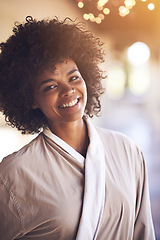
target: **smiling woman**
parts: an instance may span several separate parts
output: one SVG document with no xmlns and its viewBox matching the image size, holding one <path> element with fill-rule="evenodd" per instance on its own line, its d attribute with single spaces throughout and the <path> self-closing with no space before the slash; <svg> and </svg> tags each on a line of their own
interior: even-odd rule
<svg viewBox="0 0 160 240">
<path fill-rule="evenodd" d="M 45 69 L 50 67 L 53 69 L 56 63 L 66 58 L 71 58 L 77 65 L 83 77 L 88 88 L 88 99 L 85 111 L 87 115 L 92 116 L 100 111 L 101 107 L 99 99 L 100 95 L 104 92 L 101 84 L 102 74 L 98 66 L 98 63 L 103 62 L 103 55 L 102 43 L 89 32 L 85 31 L 82 23 L 76 23 L 67 18 L 61 22 L 58 19 L 37 21 L 32 19 L 32 17 L 26 17 L 26 24 L 16 24 L 13 30 L 14 34 L 8 39 L 6 43 L 1 43 L 1 49 L 0 70 L 1 68 L 0 76 L 1 80 L 0 85 L 1 92 L 0 93 L 0 106 L 6 117 L 7 122 L 14 126 L 23 133 L 32 133 L 39 132 L 41 128 L 46 125 L 46 119 L 42 112 L 38 109 L 33 111 L 32 106 L 33 102 L 32 87 L 35 78 L 42 75 Z"/>
<path fill-rule="evenodd" d="M 26 17 L 26 23 L 16 25 L 13 30 L 14 34 L 4 43 L 1 43 L 0 64 L 0 108 L 9 124 L 24 133 L 31 133 L 40 132 L 38 136 L 27 145 L 18 151 L 4 158 L 0 165 L 0 239 L 7 240 L 19 239 L 48 240 L 111 240 L 115 239 L 140 240 L 155 240 L 150 205 L 146 166 L 141 152 L 133 142 L 122 134 L 93 126 L 89 118 L 101 111 L 100 97 L 103 92 L 102 84 L 103 74 L 99 67 L 99 63 L 103 62 L 103 54 L 102 43 L 89 32 L 82 28 L 82 24 L 76 23 L 68 19 L 61 22 L 57 19 L 36 21 L 31 17 Z"/>
<path fill-rule="evenodd" d="M 57 130 L 63 131 L 61 125 L 65 122 L 75 122 L 75 124 L 82 119 L 85 109 L 87 101 L 87 94 L 86 85 L 79 71 L 77 66 L 73 60 L 69 59 L 64 59 L 66 60 L 62 60 L 55 65 L 54 70 L 52 68 L 45 70 L 41 76 L 38 76 L 33 86 L 33 99 L 34 103 L 32 107 L 37 110 L 37 108 L 41 110 L 45 116 L 52 132 L 56 133 L 56 135 L 61 136 L 60 131 L 58 134 Z"/>
</svg>

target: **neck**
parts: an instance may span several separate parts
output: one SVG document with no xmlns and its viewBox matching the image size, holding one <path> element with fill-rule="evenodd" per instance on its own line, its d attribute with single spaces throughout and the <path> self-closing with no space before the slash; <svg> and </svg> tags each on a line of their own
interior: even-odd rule
<svg viewBox="0 0 160 240">
<path fill-rule="evenodd" d="M 52 124 L 49 126 L 52 132 L 59 137 L 68 144 L 85 157 L 86 155 L 87 150 L 89 142 L 88 133 L 86 125 L 83 119 L 78 120 L 80 121 L 70 122 L 65 122 L 59 123 L 59 122 Z"/>
</svg>

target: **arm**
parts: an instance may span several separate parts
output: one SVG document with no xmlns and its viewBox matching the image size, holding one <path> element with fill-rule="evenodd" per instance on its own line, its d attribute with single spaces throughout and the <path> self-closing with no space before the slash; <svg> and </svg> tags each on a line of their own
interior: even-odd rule
<svg viewBox="0 0 160 240">
<path fill-rule="evenodd" d="M 4 179 L 0 177 L 0 239 L 7 240 L 12 240 L 16 238 L 17 236 L 21 236 L 22 226 L 22 224 L 20 218 L 20 211 L 17 204 L 14 196 L 12 192 L 8 190 L 7 185 Z"/>
<path fill-rule="evenodd" d="M 146 166 L 142 155 L 140 152 L 139 155 L 141 164 L 140 165 L 136 170 L 137 193 L 136 204 L 135 218 L 134 233 L 133 240 L 154 240 L 155 238 L 154 230 L 153 225 L 151 213 L 150 200 L 149 195 L 149 191 L 147 173 Z"/>
</svg>

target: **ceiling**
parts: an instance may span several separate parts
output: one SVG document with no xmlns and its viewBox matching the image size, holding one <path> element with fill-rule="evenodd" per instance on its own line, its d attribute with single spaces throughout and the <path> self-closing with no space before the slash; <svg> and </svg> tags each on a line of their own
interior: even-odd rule
<svg viewBox="0 0 160 240">
<path fill-rule="evenodd" d="M 146 0 L 146 2 L 142 2 L 141 0 L 136 0 L 136 4 L 131 10 L 129 14 L 125 17 L 120 17 L 118 12 L 118 8 L 120 5 L 124 5 L 124 0 L 108 0 L 105 6 L 110 9 L 110 14 L 105 16 L 105 18 L 101 24 L 93 23 L 89 21 L 86 21 L 88 27 L 97 34 L 98 32 L 98 36 L 106 41 L 107 41 L 108 37 L 110 39 L 114 49 L 118 49 L 122 50 L 136 41 L 141 41 L 146 42 L 153 50 L 151 51 L 155 52 L 159 49 L 160 37 L 160 0 Z M 11 33 L 12 28 L 15 21 L 23 21 L 27 15 L 31 15 L 35 18 L 43 18 L 57 16 L 61 18 L 68 16 L 75 20 L 77 16 L 80 21 L 84 20 L 82 14 L 92 12 L 96 16 L 103 11 L 98 11 L 96 5 L 98 0 L 83 0 L 85 6 L 81 9 L 77 7 L 77 1 L 83 1 L 81 0 L 59 0 L 61 1 L 53 0 L 26 0 L 28 1 L 16 0 L 13 1 L 9 0 L 0 0 L 0 41 L 5 41 Z M 155 4 L 155 8 L 152 12 L 148 10 L 147 5 L 151 1 Z"/>
<path fill-rule="evenodd" d="M 16 22 L 24 22 L 26 17 L 26 16 L 30 15 L 37 19 L 50 18 L 57 16 L 61 19 L 63 19 L 67 16 L 69 16 L 74 19 L 77 17 L 80 18 L 81 16 L 79 9 L 75 7 L 74 3 L 69 0 L 59 0 L 61 1 L 53 0 L 26 0 L 28 1 L 20 0 L 0 0 L 0 42 L 6 40 L 12 33 L 12 29 L 15 21 Z"/>
<path fill-rule="evenodd" d="M 143 2 L 140 0 L 136 0 L 136 5 L 132 8 L 127 16 L 123 17 L 119 16 L 119 12 L 118 9 L 120 5 L 124 5 L 124 0 L 109 0 L 104 7 L 110 8 L 110 14 L 105 16 L 105 18 L 101 24 L 93 23 L 90 22 L 89 25 L 101 34 L 110 36 L 114 41 L 115 47 L 120 49 L 125 47 L 131 44 L 136 41 L 141 41 L 145 42 L 152 48 L 159 47 L 160 37 L 160 0 L 155 0 Z M 104 13 L 98 10 L 96 6 L 97 6 L 97 0 L 83 0 L 84 6 L 82 9 L 78 8 L 82 15 L 85 13 L 93 13 L 96 17 L 100 13 Z M 150 2 L 155 3 L 155 9 L 151 11 L 147 7 Z M 73 3 L 78 9 L 76 0 L 72 0 Z"/>
</svg>

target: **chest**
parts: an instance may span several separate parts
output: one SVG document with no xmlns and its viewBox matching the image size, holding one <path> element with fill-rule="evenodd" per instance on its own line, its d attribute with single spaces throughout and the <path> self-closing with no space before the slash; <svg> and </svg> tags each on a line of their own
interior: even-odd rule
<svg viewBox="0 0 160 240">
<path fill-rule="evenodd" d="M 18 195 L 17 197 L 21 207 L 22 211 L 23 217 L 25 224 L 26 237 L 32 239 L 33 237 L 38 240 L 45 239 L 49 240 L 60 239 L 74 239 L 76 234 L 81 214 L 82 206 L 83 195 L 84 181 L 84 176 L 83 172 L 79 171 L 75 168 L 69 165 L 65 165 L 65 171 L 63 165 L 58 164 L 58 166 L 55 165 L 49 169 L 43 168 L 43 171 L 39 172 L 34 171 L 34 174 L 29 173 L 26 171 L 24 176 L 25 180 L 21 181 L 21 191 L 18 191 Z"/>
</svg>

